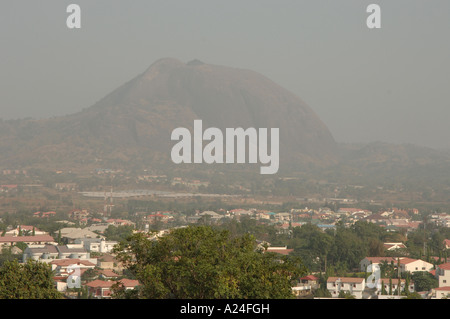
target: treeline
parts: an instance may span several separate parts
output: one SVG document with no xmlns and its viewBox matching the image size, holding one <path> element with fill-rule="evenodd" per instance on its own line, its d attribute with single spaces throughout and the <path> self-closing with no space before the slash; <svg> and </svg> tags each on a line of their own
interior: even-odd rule
<svg viewBox="0 0 450 319">
<path fill-rule="evenodd" d="M 232 220 L 216 227 L 227 229 L 236 236 L 248 233 L 253 234 L 257 239 L 269 242 L 272 246 L 286 246 L 293 250 L 292 255 L 300 257 L 310 272 L 321 272 L 333 275 L 343 276 L 347 274 L 360 271 L 360 261 L 366 257 L 380 257 L 389 256 L 398 257 L 402 256 L 424 260 L 436 264 L 446 261 L 448 256 L 443 246 L 443 240 L 450 237 L 450 229 L 429 226 L 425 229 L 421 228 L 408 234 L 400 232 L 389 232 L 385 229 L 375 224 L 362 221 L 357 222 L 349 228 L 338 223 L 335 228 L 324 231 L 314 224 L 306 224 L 300 227 L 293 227 L 290 233 L 281 233 L 272 225 L 266 225 L 245 217 L 239 222 Z M 384 246 L 385 242 L 404 242 L 407 248 L 394 251 L 387 251 Z M 423 251 L 424 241 L 427 248 L 425 252 Z"/>
</svg>

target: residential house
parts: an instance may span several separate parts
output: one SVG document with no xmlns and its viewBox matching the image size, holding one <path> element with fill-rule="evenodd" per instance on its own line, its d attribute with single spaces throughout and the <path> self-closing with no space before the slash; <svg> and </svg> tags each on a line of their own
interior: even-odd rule
<svg viewBox="0 0 450 319">
<path fill-rule="evenodd" d="M 344 214 L 348 216 L 357 214 L 361 214 L 366 216 L 366 217 L 372 214 L 372 212 L 371 211 L 358 208 L 340 208 L 337 212 L 337 214 Z"/>
<path fill-rule="evenodd" d="M 113 270 L 117 273 L 122 273 L 123 269 L 123 264 L 119 261 L 113 256 L 108 254 L 105 254 L 97 259 L 97 267 L 101 269 L 109 269 Z"/>
<path fill-rule="evenodd" d="M 47 218 L 47 219 L 51 217 L 55 217 L 56 216 L 56 212 L 52 211 L 48 211 L 50 212 L 35 212 L 33 215 L 33 217 L 40 218 Z"/>
<path fill-rule="evenodd" d="M 112 270 L 110 269 L 102 269 L 98 271 L 100 276 L 103 280 L 114 280 L 118 278 L 120 276 Z"/>
<path fill-rule="evenodd" d="M 28 245 L 41 244 L 56 244 L 56 243 L 53 237 L 49 235 L 37 235 L 35 236 L 8 236 L 0 237 L 0 247 L 11 246 L 12 246 L 20 242 L 20 243 L 24 243 Z"/>
<path fill-rule="evenodd" d="M 123 279 L 116 281 L 107 281 L 98 279 L 87 283 L 84 285 L 88 288 L 88 292 L 91 297 L 99 299 L 107 299 L 111 298 L 112 292 L 112 286 L 117 283 L 122 284 L 125 290 L 134 289 L 140 285 L 138 281 L 129 279 Z"/>
<path fill-rule="evenodd" d="M 415 259 L 404 257 L 366 257 L 360 261 L 360 271 L 366 271 L 369 264 L 378 265 L 385 261 L 389 264 L 393 264 L 396 268 L 400 263 L 400 273 L 407 272 L 412 273 L 418 271 L 429 271 L 433 269 L 434 265 L 425 261 L 419 259 Z"/>
<path fill-rule="evenodd" d="M 34 244 L 32 245 L 28 245 L 28 247 L 24 250 L 23 254 L 22 261 L 25 262 L 29 259 L 32 259 L 37 261 L 50 262 L 50 261 L 58 258 L 59 256 L 59 252 L 56 246 L 57 245 L 48 244 L 44 244 L 36 245 L 38 244 Z"/>
<path fill-rule="evenodd" d="M 450 298 L 450 286 L 443 286 L 445 287 L 432 288 L 431 293 L 431 299 L 446 299 Z"/>
<path fill-rule="evenodd" d="M 372 265 L 377 266 L 385 261 L 389 264 L 393 263 L 395 266 L 397 263 L 397 258 L 395 257 L 366 257 L 360 261 L 360 271 L 364 272 L 365 271 L 367 270 L 368 266 L 372 264 Z"/>
<path fill-rule="evenodd" d="M 161 213 L 158 212 L 158 213 L 151 214 L 147 216 L 146 217 L 147 222 L 150 224 L 154 224 L 158 222 L 166 223 L 170 220 L 174 218 L 172 216 Z"/>
<path fill-rule="evenodd" d="M 57 259 L 50 262 L 51 268 L 52 266 L 52 271 L 54 271 L 57 276 L 63 277 L 67 277 L 74 271 L 69 269 L 68 268 L 68 267 L 73 266 L 77 266 L 80 270 L 85 269 L 94 269 L 96 265 L 93 263 L 87 260 L 79 259 Z"/>
<path fill-rule="evenodd" d="M 133 226 L 136 224 L 128 220 L 118 219 L 109 219 L 105 221 L 107 222 L 107 223 L 114 226 Z"/>
<path fill-rule="evenodd" d="M 30 245 L 24 250 L 23 255 L 23 262 L 25 262 L 29 259 L 45 262 L 50 262 L 55 259 L 89 259 L 91 254 L 84 249 L 82 245 L 75 245 L 71 244 L 67 245 L 62 245 L 42 244 L 40 245 Z"/>
<path fill-rule="evenodd" d="M 63 191 L 73 191 L 77 190 L 77 184 L 75 183 L 56 183 L 55 186 L 56 189 Z"/>
<path fill-rule="evenodd" d="M 31 236 L 34 232 L 34 235 L 48 235 L 48 233 L 44 231 L 42 231 L 33 226 L 27 225 L 20 225 L 15 228 L 9 230 L 5 232 L 5 236 L 18 236 L 21 232 L 21 234 L 27 236 Z"/>
<path fill-rule="evenodd" d="M 59 253 L 59 258 L 62 259 L 68 258 L 73 259 L 77 258 L 84 259 L 89 259 L 90 257 L 90 253 L 86 250 L 82 244 L 66 244 L 68 245 L 63 245 L 57 246 Z"/>
<path fill-rule="evenodd" d="M 313 290 L 317 289 L 319 286 L 319 278 L 313 275 L 309 275 L 299 279 L 299 281 L 296 286 L 292 287 L 293 294 L 297 297 L 301 297 L 312 294 Z"/>
<path fill-rule="evenodd" d="M 267 247 L 266 251 L 280 254 L 285 255 L 289 255 L 295 249 L 289 249 L 285 246 L 283 247 Z"/>
<path fill-rule="evenodd" d="M 18 190 L 18 185 L 0 185 L 0 193 L 8 193 L 17 192 Z"/>
<path fill-rule="evenodd" d="M 85 228 L 83 229 L 87 230 L 91 231 L 91 232 L 103 234 L 104 232 L 110 225 L 105 223 L 97 223 L 99 224 L 92 225 Z"/>
<path fill-rule="evenodd" d="M 90 213 L 85 209 L 81 210 L 77 209 L 75 210 L 73 210 L 68 213 L 68 217 L 73 220 L 81 220 L 86 218 L 89 217 Z"/>
<path fill-rule="evenodd" d="M 76 239 L 97 238 L 104 238 L 104 236 L 102 236 L 87 229 L 79 228 L 63 228 L 60 230 L 61 234 L 61 237 L 65 242 L 70 243 L 75 243 Z M 57 237 L 59 235 L 59 231 L 58 231 L 54 233 Z"/>
<path fill-rule="evenodd" d="M 384 226 L 389 218 L 387 218 L 389 217 L 382 214 L 378 213 L 377 214 L 373 214 L 363 219 L 364 220 L 368 222 L 374 223 L 377 224 L 384 224 Z"/>
<path fill-rule="evenodd" d="M 425 261 L 419 259 L 415 259 L 404 257 L 400 257 L 400 269 L 401 273 L 406 272 L 415 273 L 413 272 L 420 271 L 431 271 L 434 267 L 434 265 Z"/>
<path fill-rule="evenodd" d="M 280 221 L 281 222 L 286 221 L 290 221 L 292 216 L 291 213 L 281 212 L 280 213 L 276 213 L 274 217 L 276 221 Z"/>
<path fill-rule="evenodd" d="M 199 214 L 200 217 L 206 217 L 210 218 L 211 222 L 215 222 L 219 221 L 222 217 L 223 216 L 213 211 L 205 211 Z"/>
<path fill-rule="evenodd" d="M 75 240 L 75 244 L 79 244 L 83 245 L 86 250 L 90 252 L 107 253 L 111 253 L 114 247 L 119 242 L 115 241 L 107 241 L 103 238 L 80 238 L 82 239 L 77 239 Z"/>
<path fill-rule="evenodd" d="M 230 215 L 238 218 L 238 219 L 242 216 L 248 216 L 250 217 L 254 215 L 254 211 L 252 210 L 238 209 L 234 209 L 230 211 L 229 210 Z"/>
<path fill-rule="evenodd" d="M 365 289 L 365 278 L 343 277 L 329 277 L 327 280 L 327 288 L 331 294 L 333 298 L 338 298 L 341 291 L 350 293 L 352 295 L 357 299 L 362 299 L 364 289 Z"/>
<path fill-rule="evenodd" d="M 399 249 L 406 249 L 406 245 L 400 242 L 398 243 L 385 243 L 383 244 L 384 248 L 388 251 L 391 251 Z"/>
<path fill-rule="evenodd" d="M 393 294 L 396 290 L 398 293 L 398 289 L 400 289 L 400 293 L 406 290 L 406 280 L 404 279 L 400 279 L 400 280 L 396 278 L 388 279 L 390 278 L 380 278 L 376 286 L 376 292 L 374 292 L 378 295 L 382 295 L 383 286 L 388 295 L 391 289 Z M 413 292 L 415 291 L 415 287 L 414 282 L 410 281 L 408 287 L 407 287 L 409 292 Z"/>
<path fill-rule="evenodd" d="M 439 287 L 443 287 L 450 286 L 450 262 L 439 265 L 437 265 L 436 268 L 435 275 L 439 282 Z"/>
</svg>

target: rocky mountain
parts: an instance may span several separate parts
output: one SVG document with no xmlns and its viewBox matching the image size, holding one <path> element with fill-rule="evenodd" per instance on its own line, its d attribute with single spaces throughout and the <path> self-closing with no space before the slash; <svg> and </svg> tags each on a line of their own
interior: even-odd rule
<svg viewBox="0 0 450 319">
<path fill-rule="evenodd" d="M 280 162 L 290 167 L 315 164 L 324 165 L 336 162 L 337 145 L 328 129 L 309 106 L 298 97 L 262 75 L 252 71 L 208 64 L 195 60 L 187 63 L 171 58 L 164 58 L 153 63 L 146 71 L 115 90 L 92 106 L 72 115 L 40 120 L 0 121 L 0 167 L 15 167 L 19 165 L 24 167 L 57 165 L 89 165 L 101 161 L 107 165 L 150 165 L 154 163 L 164 164 L 170 162 L 170 151 L 175 142 L 170 140 L 171 132 L 178 127 L 185 127 L 191 130 L 195 119 L 203 119 L 203 127 L 234 128 L 280 128 Z"/>
</svg>

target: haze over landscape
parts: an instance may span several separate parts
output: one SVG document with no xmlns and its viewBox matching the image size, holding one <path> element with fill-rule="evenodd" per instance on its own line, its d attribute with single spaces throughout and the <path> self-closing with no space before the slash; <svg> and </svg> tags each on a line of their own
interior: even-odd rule
<svg viewBox="0 0 450 319">
<path fill-rule="evenodd" d="M 450 151 L 449 58 L 450 2 L 446 0 L 378 0 L 376 6 L 372 0 L 182 0 L 75 0 L 13 0 L 0 4 L 0 299 L 116 299 L 180 299 L 179 304 L 156 303 L 152 311 L 159 307 L 169 318 L 192 314 L 264 314 L 278 315 L 281 308 L 290 315 L 304 305 L 296 302 L 291 313 L 286 299 L 450 299 Z M 198 303 L 203 299 L 227 302 L 216 308 Z M 278 307 L 271 307 L 270 299 L 283 299 Z M 117 312 L 117 306 L 99 308 Z M 371 19 L 382 27 L 370 28 Z M 402 315 L 411 307 L 398 307 Z"/>
<path fill-rule="evenodd" d="M 0 38 L 2 42 L 2 57 L 0 61 L 0 118 L 7 119 L 30 117 L 45 118 L 76 113 L 92 105 L 161 58 L 172 57 L 185 63 L 195 59 L 211 64 L 250 70 L 260 73 L 299 97 L 319 116 L 338 143 L 379 141 L 393 143 L 408 143 L 437 148 L 450 148 L 450 127 L 446 121 L 450 116 L 447 97 L 450 45 L 446 38 L 450 23 L 446 14 L 450 9 L 450 2 L 437 0 L 430 5 L 428 1 L 378 1 L 382 8 L 382 30 L 369 30 L 365 25 L 367 1 L 283 1 L 275 3 L 268 1 L 223 2 L 209 1 L 132 1 L 77 1 L 82 9 L 82 30 L 68 30 L 65 24 L 67 1 L 46 0 L 41 2 L 17 1 L 4 3 L 0 12 Z"/>
</svg>

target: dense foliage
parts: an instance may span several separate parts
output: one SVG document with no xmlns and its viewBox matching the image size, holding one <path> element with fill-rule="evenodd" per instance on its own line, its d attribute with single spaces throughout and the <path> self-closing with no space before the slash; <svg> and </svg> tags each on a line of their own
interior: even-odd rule
<svg viewBox="0 0 450 319">
<path fill-rule="evenodd" d="M 141 234 L 136 234 L 130 237 L 126 243 L 122 243 L 118 249 L 119 259 L 123 261 L 142 284 L 137 297 L 144 298 L 185 298 L 206 299 L 233 298 L 237 299 L 254 298 L 292 298 L 291 285 L 292 281 L 305 274 L 306 270 L 299 258 L 295 258 L 259 251 L 253 237 L 249 235 L 235 237 L 231 236 L 229 231 L 216 229 L 206 226 L 197 226 L 178 229 L 156 241 L 151 241 Z"/>
<path fill-rule="evenodd" d="M 0 299 L 58 299 L 63 297 L 57 290 L 53 283 L 51 267 L 46 264 L 37 262 L 30 260 L 25 264 L 21 264 L 16 260 L 11 261 L 6 261 L 0 269 Z"/>
</svg>

